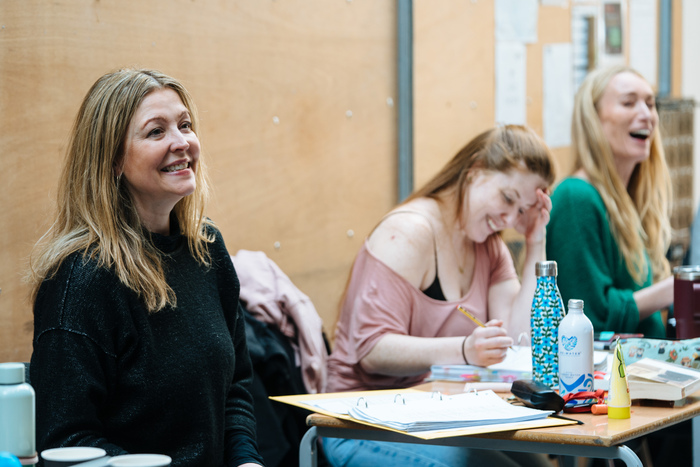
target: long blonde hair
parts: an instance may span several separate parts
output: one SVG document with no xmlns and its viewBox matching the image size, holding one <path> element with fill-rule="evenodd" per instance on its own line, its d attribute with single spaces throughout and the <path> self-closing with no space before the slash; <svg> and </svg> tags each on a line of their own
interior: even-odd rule
<svg viewBox="0 0 700 467">
<path fill-rule="evenodd" d="M 140 69 L 122 69 L 105 75 L 98 79 L 85 96 L 72 128 L 65 164 L 60 176 L 55 219 L 52 225 L 35 246 L 31 256 L 29 277 L 32 303 L 35 299 L 42 281 L 53 276 L 66 258 L 74 252 L 82 252 L 83 256 L 97 260 L 99 266 L 112 269 L 121 282 L 139 295 L 150 312 L 156 312 L 167 305 L 176 306 L 176 297 L 166 281 L 159 253 L 146 236 L 128 188 L 115 174 L 124 154 L 124 143 L 128 126 L 141 101 L 152 91 L 165 88 L 172 89 L 177 93 L 190 114 L 193 132 L 198 130 L 198 121 L 196 108 L 189 93 L 179 81 L 157 71 Z M 190 250 L 200 263 L 208 265 L 210 261 L 207 244 L 212 241 L 205 228 L 212 223 L 203 216 L 208 194 L 208 185 L 205 166 L 201 156 L 196 170 L 196 191 L 178 202 L 172 211 L 178 221 L 181 233 L 186 237 Z"/>
<path fill-rule="evenodd" d="M 650 157 L 640 162 L 635 168 L 627 188 L 617 172 L 611 147 L 604 134 L 597 110 L 599 101 L 611 79 L 619 73 L 630 72 L 644 79 L 638 71 L 626 66 L 614 66 L 591 72 L 585 79 L 576 94 L 572 122 L 572 143 L 575 159 L 574 171 L 581 169 L 586 172 L 590 181 L 600 194 L 607 209 L 612 233 L 620 249 L 630 275 L 640 285 L 647 279 L 648 267 L 644 251 L 648 254 L 655 280 L 667 275 L 670 269 L 666 254 L 671 236 L 669 214 L 672 197 L 672 185 L 662 146 L 660 132 L 657 124 L 651 137 Z"/>
</svg>

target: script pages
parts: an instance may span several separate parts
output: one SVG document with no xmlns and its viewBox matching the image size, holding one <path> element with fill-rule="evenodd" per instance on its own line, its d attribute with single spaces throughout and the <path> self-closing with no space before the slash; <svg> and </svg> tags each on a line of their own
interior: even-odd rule
<svg viewBox="0 0 700 467">
<path fill-rule="evenodd" d="M 395 401 L 387 403 L 358 404 L 350 408 L 349 413 L 353 418 L 402 431 L 412 432 L 434 430 L 445 430 L 484 425 L 503 423 L 510 423 L 543 419 L 554 412 L 512 405 L 502 399 L 491 390 L 472 392 L 449 396 L 441 396 L 423 400 L 406 400 L 400 397 Z"/>
<path fill-rule="evenodd" d="M 493 432 L 565 425 L 576 422 L 548 417 L 551 412 L 511 405 L 492 391 L 469 392 L 451 395 L 412 389 L 383 390 L 336 393 L 271 396 L 270 399 L 304 408 L 310 411 L 379 428 L 391 430 L 424 439 L 431 439 Z"/>
</svg>

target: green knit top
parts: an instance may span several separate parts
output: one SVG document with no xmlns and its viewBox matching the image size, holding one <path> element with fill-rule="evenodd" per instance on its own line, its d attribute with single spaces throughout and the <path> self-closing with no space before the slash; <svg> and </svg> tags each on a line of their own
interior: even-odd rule
<svg viewBox="0 0 700 467">
<path fill-rule="evenodd" d="M 547 259 L 556 261 L 558 265 L 557 282 L 566 307 L 569 299 L 583 299 L 584 311 L 593 324 L 595 332 L 608 331 L 629 333 L 634 332 L 642 333 L 647 337 L 664 337 L 665 333 L 661 315 L 658 311 L 640 322 L 638 309 L 632 293 L 653 283 L 651 267 L 643 284 L 636 283 L 629 273 L 616 241 L 611 232 L 607 210 L 600 195 L 594 186 L 582 179 L 570 177 L 562 181 L 556 188 L 552 196 L 553 206 L 546 239 Z"/>
</svg>

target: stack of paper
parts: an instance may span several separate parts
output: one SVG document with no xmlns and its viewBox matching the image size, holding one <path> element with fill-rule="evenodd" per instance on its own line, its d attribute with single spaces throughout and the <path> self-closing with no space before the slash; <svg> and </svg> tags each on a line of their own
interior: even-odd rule
<svg viewBox="0 0 700 467">
<path fill-rule="evenodd" d="M 665 400 L 671 401 L 680 400 L 700 389 L 700 371 L 672 363 L 645 358 L 627 366 L 628 382 L 631 399 L 642 399 Z"/>
<path fill-rule="evenodd" d="M 436 398 L 404 401 L 400 398 L 393 402 L 359 404 L 349 409 L 349 415 L 355 419 L 406 432 L 457 429 L 483 425 L 520 422 L 543 419 L 554 412 L 512 405 L 502 399 L 491 390 L 448 396 L 442 395 L 442 399 Z"/>
<path fill-rule="evenodd" d="M 347 392 L 342 393 L 308 394 L 277 396 L 271 396 L 270 399 L 304 408 L 314 412 L 379 428 L 392 430 L 422 439 L 433 439 L 493 432 L 565 425 L 575 423 L 574 421 L 546 416 L 552 412 L 541 411 L 518 406 L 512 406 L 489 390 L 449 395 L 433 392 L 422 391 L 412 388 Z M 393 423 L 394 419 L 389 416 L 384 420 L 387 411 L 390 415 L 403 414 L 403 421 L 412 430 L 416 429 L 410 424 L 417 421 L 421 423 L 418 427 L 424 431 L 410 431 L 402 429 L 390 428 L 385 421 Z M 443 426 L 457 426 L 451 429 L 438 429 Z M 422 429 L 426 421 L 430 424 L 429 428 Z M 377 414 L 370 408 L 384 411 Z M 356 408 L 364 409 L 358 412 Z"/>
</svg>

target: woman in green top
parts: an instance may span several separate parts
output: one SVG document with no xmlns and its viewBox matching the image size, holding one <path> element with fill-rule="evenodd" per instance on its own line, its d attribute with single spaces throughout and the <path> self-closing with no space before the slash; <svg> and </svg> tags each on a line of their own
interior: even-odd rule
<svg viewBox="0 0 700 467">
<path fill-rule="evenodd" d="M 586 315 L 592 320 L 595 331 L 640 332 L 649 337 L 662 337 L 666 334 L 659 310 L 669 306 L 673 300 L 673 281 L 665 255 L 670 241 L 669 214 L 672 190 L 669 174 L 661 144 L 654 93 L 647 81 L 636 71 L 627 67 L 617 66 L 594 71 L 587 76 L 576 95 L 572 123 L 572 148 L 575 161 L 573 173 L 558 185 L 552 196 L 553 207 L 547 231 L 546 247 L 548 259 L 558 262 L 558 284 L 565 304 L 571 298 L 584 299 Z"/>
</svg>

